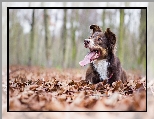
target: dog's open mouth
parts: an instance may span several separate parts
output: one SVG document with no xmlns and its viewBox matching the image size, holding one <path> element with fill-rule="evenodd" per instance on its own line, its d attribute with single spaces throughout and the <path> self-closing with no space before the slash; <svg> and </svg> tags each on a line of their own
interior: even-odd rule
<svg viewBox="0 0 154 119">
<path fill-rule="evenodd" d="M 99 58 L 100 54 L 100 51 L 98 50 L 94 50 L 90 49 L 90 51 L 85 57 L 81 62 L 80 60 L 79 64 L 82 66 L 84 66 L 90 63 L 96 59 Z"/>
</svg>

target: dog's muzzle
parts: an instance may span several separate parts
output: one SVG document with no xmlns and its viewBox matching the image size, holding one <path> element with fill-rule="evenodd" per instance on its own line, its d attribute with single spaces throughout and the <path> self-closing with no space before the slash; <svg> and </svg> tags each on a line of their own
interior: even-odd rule
<svg viewBox="0 0 154 119">
<path fill-rule="evenodd" d="M 84 42 L 85 47 L 86 46 L 90 43 L 90 39 L 85 39 Z"/>
</svg>

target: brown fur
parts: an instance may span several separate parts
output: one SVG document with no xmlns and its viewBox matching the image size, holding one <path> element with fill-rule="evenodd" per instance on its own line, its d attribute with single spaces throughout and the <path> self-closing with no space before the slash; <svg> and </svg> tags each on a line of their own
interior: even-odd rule
<svg viewBox="0 0 154 119">
<path fill-rule="evenodd" d="M 106 60 L 110 63 L 109 64 L 107 68 L 107 72 L 109 79 L 107 79 L 107 81 L 111 86 L 112 84 L 112 83 L 118 80 L 122 80 L 123 83 L 125 83 L 127 79 L 126 72 L 122 69 L 121 64 L 119 58 L 115 56 L 115 52 L 116 36 L 115 34 L 111 32 L 109 28 L 108 27 L 104 33 L 103 33 L 100 27 L 96 25 L 92 25 L 91 24 L 90 29 L 93 29 L 93 32 L 90 38 L 93 39 L 94 39 L 95 47 L 95 49 L 99 50 L 101 52 L 101 56 L 97 59 L 98 61 L 104 59 L 108 59 Z M 91 83 L 95 84 L 99 82 L 100 82 L 100 77 L 98 73 L 94 67 L 92 63 L 90 63 L 90 65 L 88 69 L 87 68 L 86 76 L 86 80 L 91 82 Z"/>
</svg>

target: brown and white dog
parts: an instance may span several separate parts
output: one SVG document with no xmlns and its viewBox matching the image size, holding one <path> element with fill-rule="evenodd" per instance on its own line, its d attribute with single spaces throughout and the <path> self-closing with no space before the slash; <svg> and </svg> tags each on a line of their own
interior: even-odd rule
<svg viewBox="0 0 154 119">
<path fill-rule="evenodd" d="M 125 72 L 122 68 L 118 57 L 116 57 L 115 52 L 116 38 L 115 34 L 110 31 L 110 27 L 109 29 L 108 27 L 104 33 L 99 26 L 95 25 L 91 25 L 90 27 L 93 31 L 92 35 L 87 39 L 84 40 L 84 42 L 85 48 L 89 48 L 90 52 L 85 56 L 84 60 L 83 60 L 78 63 L 82 66 L 84 66 L 90 63 L 90 65 L 86 73 L 86 80 L 89 81 L 94 84 L 98 83 L 104 80 L 108 80 L 107 81 L 111 86 L 112 84 L 112 83 L 118 80 L 122 80 L 123 84 L 127 79 L 127 77 Z"/>
</svg>

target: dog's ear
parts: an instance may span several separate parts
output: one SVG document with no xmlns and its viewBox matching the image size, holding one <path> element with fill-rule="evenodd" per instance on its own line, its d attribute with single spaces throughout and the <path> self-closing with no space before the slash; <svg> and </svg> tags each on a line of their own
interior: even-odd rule
<svg viewBox="0 0 154 119">
<path fill-rule="evenodd" d="M 90 29 L 94 30 L 93 31 L 92 35 L 93 34 L 96 32 L 102 32 L 102 29 L 98 26 L 94 24 L 92 25 L 90 25 Z"/>
<path fill-rule="evenodd" d="M 106 37 L 112 46 L 115 46 L 116 42 L 116 36 L 112 31 L 111 33 L 110 28 L 107 28 L 104 34 L 105 34 Z"/>
</svg>

